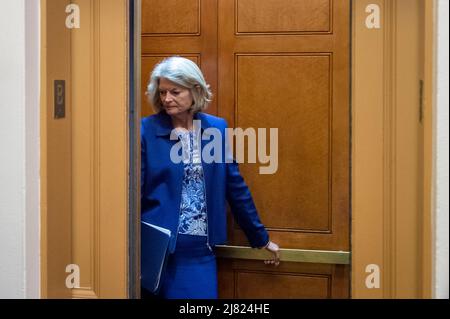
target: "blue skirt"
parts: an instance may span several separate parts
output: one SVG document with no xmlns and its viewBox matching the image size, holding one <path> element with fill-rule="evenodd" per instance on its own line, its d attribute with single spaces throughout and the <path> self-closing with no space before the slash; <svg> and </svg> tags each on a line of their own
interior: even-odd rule
<svg viewBox="0 0 450 319">
<path fill-rule="evenodd" d="M 216 258 L 213 252 L 207 246 L 207 236 L 202 236 L 188 235 L 178 234 L 175 252 L 169 257 L 165 272 L 160 289 L 159 296 L 166 299 L 218 299 L 217 278 L 217 271 Z"/>
</svg>

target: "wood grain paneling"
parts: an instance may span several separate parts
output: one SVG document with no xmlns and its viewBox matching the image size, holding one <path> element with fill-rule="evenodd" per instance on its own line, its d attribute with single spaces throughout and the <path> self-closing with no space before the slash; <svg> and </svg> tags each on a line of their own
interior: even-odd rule
<svg viewBox="0 0 450 319">
<path fill-rule="evenodd" d="M 276 0 L 235 0 L 236 12 L 236 34 L 261 33 L 269 34 L 310 33 L 318 33 L 331 32 L 332 20 L 332 0 L 286 0 L 282 1 Z"/>
<path fill-rule="evenodd" d="M 226 118 L 231 127 L 256 128 L 278 128 L 278 171 L 272 175 L 259 175 L 259 165 L 247 163 L 241 165 L 242 174 L 249 185 L 263 222 L 268 226 L 271 238 L 285 248 L 293 248 L 327 250 L 349 250 L 349 163 L 350 141 L 349 100 L 350 47 L 349 36 L 350 18 L 348 1 L 330 1 L 333 33 L 316 35 L 291 34 L 282 36 L 274 34 L 240 36 L 235 34 L 233 22 L 229 17 L 237 14 L 234 1 L 219 1 L 219 115 Z M 232 245 L 248 245 L 245 235 L 233 224 L 229 232 Z M 259 18 L 256 11 L 248 20 L 253 21 Z"/>
<path fill-rule="evenodd" d="M 224 0 L 219 2 L 219 116 L 225 117 L 231 127 L 254 128 L 278 128 L 278 171 L 272 175 L 259 175 L 259 166 L 266 165 L 248 163 L 240 164 L 241 172 L 250 188 L 263 223 L 267 226 L 271 238 L 283 248 L 321 250 L 350 250 L 349 239 L 349 194 L 350 142 L 349 95 L 350 51 L 349 30 L 350 26 L 349 1 L 282 1 Z M 285 264 L 275 269 L 265 268 L 257 262 L 244 263 L 241 259 L 230 262 L 221 260 L 220 283 L 221 297 L 230 298 L 238 296 L 283 298 L 318 297 L 345 298 L 349 296 L 349 266 L 328 265 L 326 270 L 317 265 Z M 248 245 L 247 239 L 230 218 L 229 243 L 236 245 Z M 290 284 L 290 280 L 298 283 L 296 291 Z M 225 287 L 232 278 L 234 288 Z M 260 287 L 275 287 L 276 292 Z M 329 278 L 330 286 L 326 286 L 324 278 Z"/>
<path fill-rule="evenodd" d="M 349 291 L 349 283 L 348 279 L 349 267 L 346 265 L 334 265 L 307 263 L 300 263 L 286 262 L 282 263 L 276 268 L 266 265 L 262 261 L 242 260 L 221 260 L 219 264 L 219 278 L 220 296 L 227 299 L 236 298 L 247 298 L 294 299 L 311 298 L 315 299 L 334 298 L 344 298 L 348 297 Z"/>
<path fill-rule="evenodd" d="M 144 0 L 142 4 L 142 33 L 141 42 L 142 54 L 141 83 L 142 101 L 141 116 L 147 116 L 153 113 L 144 93 L 153 67 L 161 58 L 177 55 L 189 58 L 198 64 L 213 92 L 217 92 L 217 0 L 171 0 L 167 1 L 159 0 Z M 214 98 L 206 111 L 217 115 L 217 102 Z"/>
<path fill-rule="evenodd" d="M 200 35 L 200 0 L 142 0 L 142 34 L 145 36 L 172 35 Z"/>
<path fill-rule="evenodd" d="M 330 294 L 329 288 L 331 279 L 327 276 L 296 274 L 278 272 L 274 273 L 269 272 L 265 273 L 238 271 L 236 274 L 236 291 L 237 298 L 266 298 L 301 299 L 308 298 L 321 299 L 328 298 Z M 265 287 L 265 289 L 255 289 L 255 287 Z"/>
<path fill-rule="evenodd" d="M 329 0 L 278 1 L 270 0 L 201 0 L 200 5 L 200 35 L 179 35 L 161 34 L 155 31 L 142 37 L 142 76 L 141 91 L 145 90 L 151 69 L 161 57 L 176 54 L 189 57 L 201 57 L 200 66 L 212 88 L 214 100 L 208 112 L 225 118 L 230 127 L 263 129 L 278 128 L 278 171 L 272 175 L 259 175 L 259 164 L 240 164 L 241 172 L 249 186 L 263 222 L 268 228 L 271 238 L 284 248 L 328 250 L 349 250 L 349 166 L 350 137 L 349 106 L 350 2 L 346 0 L 335 1 Z M 349 296 L 349 267 L 344 265 L 329 265 L 286 263 L 275 269 L 255 261 L 219 260 L 220 294 L 221 298 L 345 298 Z M 248 245 L 247 239 L 230 218 L 228 244 Z M 143 10 L 159 11 L 159 7 L 147 7 Z M 148 19 L 150 13 L 142 13 L 143 20 Z M 143 107 L 142 116 L 150 114 Z M 194 6 L 193 1 L 185 4 Z"/>
<path fill-rule="evenodd" d="M 295 231 L 330 232 L 331 212 L 330 198 L 331 184 L 330 120 L 331 116 L 330 102 L 331 58 L 330 54 L 314 55 L 275 55 L 237 55 L 236 60 L 237 93 L 236 110 L 236 126 L 244 128 L 277 128 L 279 132 L 278 157 L 279 164 L 278 171 L 273 175 L 259 175 L 259 165 L 249 164 L 241 164 L 241 170 L 246 177 L 251 190 L 256 194 L 256 204 L 267 227 Z M 283 189 L 282 201 L 280 202 L 280 193 L 272 191 Z M 285 187 L 287 179 L 290 187 Z"/>
</svg>

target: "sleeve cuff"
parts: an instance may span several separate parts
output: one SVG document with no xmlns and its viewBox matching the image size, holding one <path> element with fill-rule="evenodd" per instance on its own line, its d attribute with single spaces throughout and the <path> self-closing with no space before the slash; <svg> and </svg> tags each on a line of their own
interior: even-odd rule
<svg viewBox="0 0 450 319">
<path fill-rule="evenodd" d="M 271 241 L 270 242 L 270 238 L 267 243 L 263 246 L 262 246 L 257 249 L 264 249 L 268 247 Z"/>
</svg>

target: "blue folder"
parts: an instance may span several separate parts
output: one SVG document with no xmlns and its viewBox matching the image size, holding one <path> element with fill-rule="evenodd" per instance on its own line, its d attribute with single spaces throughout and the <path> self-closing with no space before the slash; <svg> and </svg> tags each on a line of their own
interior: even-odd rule
<svg viewBox="0 0 450 319">
<path fill-rule="evenodd" d="M 163 275 L 169 252 L 169 246 L 171 235 L 171 231 L 165 228 L 141 221 L 141 284 L 144 288 L 153 293 L 156 294 L 159 290 Z"/>
</svg>

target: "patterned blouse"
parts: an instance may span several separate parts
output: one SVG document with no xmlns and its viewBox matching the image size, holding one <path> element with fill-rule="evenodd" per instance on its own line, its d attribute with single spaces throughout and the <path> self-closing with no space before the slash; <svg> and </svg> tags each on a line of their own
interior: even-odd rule
<svg viewBox="0 0 450 319">
<path fill-rule="evenodd" d="M 180 213 L 180 220 L 178 233 L 183 234 L 203 236 L 207 236 L 207 219 L 206 202 L 203 171 L 201 162 L 199 142 L 199 138 L 194 131 L 178 131 L 177 134 L 181 140 L 182 146 L 184 169 L 184 175 L 182 185 L 182 191 Z"/>
</svg>

